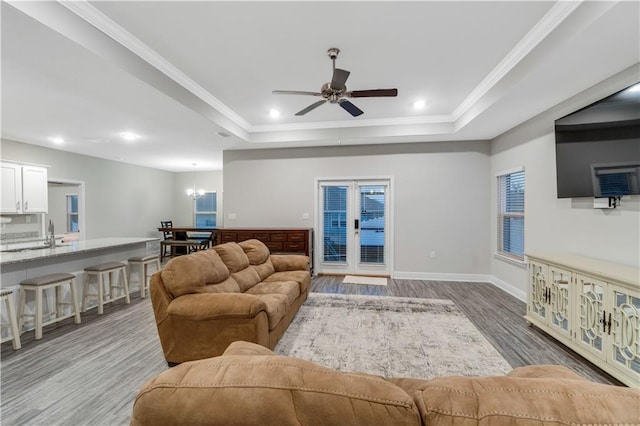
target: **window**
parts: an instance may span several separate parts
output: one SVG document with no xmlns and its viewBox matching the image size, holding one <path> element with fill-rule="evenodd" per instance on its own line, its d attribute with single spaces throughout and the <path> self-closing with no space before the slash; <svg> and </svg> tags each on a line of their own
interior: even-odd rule
<svg viewBox="0 0 640 426">
<path fill-rule="evenodd" d="M 216 227 L 217 201 L 217 192 L 205 192 L 202 196 L 196 199 L 194 203 L 194 226 L 202 228 Z"/>
<path fill-rule="evenodd" d="M 498 224 L 497 229 L 498 233 L 497 250 L 499 254 L 518 260 L 524 260 L 524 227 L 525 213 L 524 209 L 525 179 L 524 169 L 518 169 L 497 175 L 498 185 Z"/>
<path fill-rule="evenodd" d="M 78 201 L 78 195 L 66 195 L 66 206 L 67 204 L 66 212 L 66 216 L 67 232 L 79 232 L 79 224 Z"/>
</svg>

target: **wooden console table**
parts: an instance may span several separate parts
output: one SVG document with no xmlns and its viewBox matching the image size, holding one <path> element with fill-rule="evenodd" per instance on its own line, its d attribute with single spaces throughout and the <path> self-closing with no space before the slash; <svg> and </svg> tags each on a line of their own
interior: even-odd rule
<svg viewBox="0 0 640 426">
<path fill-rule="evenodd" d="M 313 271 L 313 228 L 220 228 L 217 230 L 218 236 L 218 243 L 235 242 L 239 242 L 251 239 L 257 239 L 263 242 L 270 250 L 272 254 L 303 254 L 309 257 L 311 270 Z"/>
</svg>

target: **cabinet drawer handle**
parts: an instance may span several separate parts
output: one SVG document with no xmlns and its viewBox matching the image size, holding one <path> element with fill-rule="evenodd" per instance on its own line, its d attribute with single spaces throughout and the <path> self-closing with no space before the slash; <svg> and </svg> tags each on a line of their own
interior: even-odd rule
<svg viewBox="0 0 640 426">
<path fill-rule="evenodd" d="M 18 210 L 19 212 L 20 208 L 20 204 L 22 204 L 18 201 L 16 204 L 16 210 Z"/>
<path fill-rule="evenodd" d="M 24 209 L 25 211 L 28 210 L 28 201 L 25 201 L 24 204 Z"/>
</svg>

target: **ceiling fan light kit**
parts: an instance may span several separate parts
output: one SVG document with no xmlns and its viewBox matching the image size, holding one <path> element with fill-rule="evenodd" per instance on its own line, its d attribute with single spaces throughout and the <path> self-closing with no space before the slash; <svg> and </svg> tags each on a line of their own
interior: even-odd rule
<svg viewBox="0 0 640 426">
<path fill-rule="evenodd" d="M 322 105 L 328 102 L 333 104 L 337 104 L 354 117 L 361 116 L 364 112 L 346 98 L 385 97 L 396 97 L 398 93 L 397 88 L 389 89 L 375 89 L 351 91 L 347 91 L 346 82 L 350 74 L 348 70 L 339 69 L 335 67 L 335 61 L 341 51 L 337 48 L 329 48 L 327 54 L 332 61 L 333 74 L 331 81 L 322 85 L 320 92 L 281 90 L 275 90 L 271 93 L 278 94 L 321 96 L 323 99 L 315 102 L 295 114 L 297 116 L 302 116 Z"/>
</svg>

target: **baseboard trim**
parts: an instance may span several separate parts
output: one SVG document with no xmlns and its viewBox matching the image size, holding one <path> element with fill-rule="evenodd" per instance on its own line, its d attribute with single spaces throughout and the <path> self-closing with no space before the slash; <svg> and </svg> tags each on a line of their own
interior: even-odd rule
<svg viewBox="0 0 640 426">
<path fill-rule="evenodd" d="M 434 281 L 446 281 L 469 282 L 469 283 L 480 282 L 490 283 L 522 301 L 526 303 L 527 299 L 527 295 L 526 292 L 490 274 L 463 274 L 441 273 L 407 272 L 394 272 L 391 278 L 398 279 L 425 280 Z"/>
<path fill-rule="evenodd" d="M 466 274 L 444 273 L 407 272 L 394 272 L 391 278 L 400 279 L 429 280 L 436 281 L 455 281 L 478 282 L 492 282 L 492 276 L 488 274 Z"/>
</svg>

